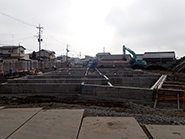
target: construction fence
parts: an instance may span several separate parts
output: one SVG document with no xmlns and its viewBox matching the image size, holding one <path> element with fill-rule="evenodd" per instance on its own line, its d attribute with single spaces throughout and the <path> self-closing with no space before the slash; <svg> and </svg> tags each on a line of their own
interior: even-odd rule
<svg viewBox="0 0 185 139">
<path fill-rule="evenodd" d="M 24 71 L 22 70 L 24 69 L 26 71 L 33 69 L 35 69 L 40 68 L 38 69 L 50 68 L 54 67 L 54 66 L 58 68 L 66 67 L 67 65 L 66 63 L 56 62 L 57 63 L 51 62 L 43 62 L 35 60 L 30 60 L 32 61 L 24 61 L 8 62 L 0 63 L 0 70 L 4 72 L 4 74 L 9 73 L 11 68 L 12 72 L 15 72 L 17 68 L 18 72 Z"/>
</svg>

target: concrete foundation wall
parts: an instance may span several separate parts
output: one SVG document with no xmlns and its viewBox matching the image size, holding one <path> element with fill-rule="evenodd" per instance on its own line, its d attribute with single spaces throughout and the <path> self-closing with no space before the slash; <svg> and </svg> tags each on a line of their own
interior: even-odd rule
<svg viewBox="0 0 185 139">
<path fill-rule="evenodd" d="M 115 86 L 126 86 L 135 87 L 139 87 L 150 88 L 158 79 L 158 77 L 152 77 L 154 78 L 150 77 L 131 77 L 133 78 L 127 77 L 114 77 L 109 78 L 111 83 Z"/>
<path fill-rule="evenodd" d="M 100 69 L 100 73 L 97 69 L 75 68 L 66 68 L 62 69 L 41 75 L 32 75 L 12 80 L 8 80 L 8 82 L 1 85 L 0 93 L 4 94 L 29 95 L 34 95 L 61 96 L 72 96 L 76 95 L 81 96 L 87 96 L 90 98 L 105 99 L 109 98 L 113 100 L 116 99 L 126 99 L 151 101 L 153 98 L 153 92 L 149 88 L 157 81 L 160 76 L 156 74 L 149 73 L 141 71 L 137 71 L 129 69 L 119 69 L 113 68 L 105 69 Z M 89 73 L 85 76 L 86 71 Z"/>
<path fill-rule="evenodd" d="M 46 84 L 38 83 L 29 83 L 25 84 L 23 83 L 15 84 L 17 83 L 12 83 L 10 84 L 5 84 L 1 86 L 1 88 L 0 93 L 5 94 L 24 94 L 26 95 L 28 93 L 40 95 L 43 95 L 43 93 L 47 93 L 48 95 L 52 95 L 57 93 L 58 94 L 63 94 L 63 93 L 67 95 L 70 94 L 76 94 L 81 92 L 81 84 L 73 83 L 75 84 L 70 83 L 70 84 L 65 83 L 61 84 L 55 83 L 44 83 Z"/>
<path fill-rule="evenodd" d="M 153 98 L 153 91 L 152 91 L 148 89 L 144 90 L 141 90 L 137 88 L 120 87 L 113 87 L 103 86 L 87 85 L 83 85 L 82 88 L 82 94 L 84 95 L 97 96 L 99 98 L 104 99 L 108 97 L 112 97 L 112 99 L 116 98 L 125 99 L 129 99 L 151 101 Z"/>
<path fill-rule="evenodd" d="M 147 72 L 142 71 L 138 70 L 126 69 L 121 68 L 123 69 L 117 69 L 111 68 L 113 69 L 108 68 L 110 69 L 102 68 L 104 69 L 98 69 L 102 74 L 109 75 L 121 75 L 119 76 L 126 75 L 143 75 L 141 76 L 146 75 L 158 75 L 158 74 Z"/>
<path fill-rule="evenodd" d="M 39 95 L 56 96 L 61 97 L 78 95 L 79 94 L 87 96 L 97 97 L 99 99 L 103 99 L 110 98 L 113 100 L 118 98 L 120 99 L 124 99 L 139 100 L 152 101 L 153 97 L 153 92 L 146 88 L 146 90 L 139 88 L 119 87 L 111 87 L 104 85 L 92 85 L 88 84 L 88 85 L 75 84 L 69 83 L 70 84 L 64 83 L 44 83 L 46 84 L 40 83 L 29 83 L 25 84 L 23 83 L 15 84 L 17 83 L 13 83 L 9 84 L 3 84 L 6 86 L 1 86 L 1 90 L 0 93 L 4 94 L 8 94 L 27 95 Z"/>
<path fill-rule="evenodd" d="M 26 79 L 8 79 L 8 83 L 17 83 L 15 84 L 24 83 L 26 84 L 29 83 L 31 84 L 32 83 L 36 84 L 34 83 L 62 83 L 60 84 L 65 83 L 79 83 L 92 84 L 107 85 L 107 80 L 105 79 L 88 79 L 76 78 L 72 79 L 71 77 L 71 79 L 65 78 L 67 79 L 63 78 L 61 79 L 47 79 L 49 80 L 45 79 L 28 79 L 30 80 Z"/>
<path fill-rule="evenodd" d="M 89 79 L 92 78 L 90 79 L 95 78 L 93 79 L 98 78 L 103 78 L 101 79 L 105 78 L 103 76 L 95 75 L 94 76 L 92 75 L 85 76 L 77 75 L 38 75 L 40 76 L 36 75 L 32 75 L 27 77 L 29 79 L 52 79 L 65 78 L 69 78 L 67 79 L 71 78 L 75 79 L 73 78 L 82 78 L 84 79 L 87 78 Z"/>
</svg>

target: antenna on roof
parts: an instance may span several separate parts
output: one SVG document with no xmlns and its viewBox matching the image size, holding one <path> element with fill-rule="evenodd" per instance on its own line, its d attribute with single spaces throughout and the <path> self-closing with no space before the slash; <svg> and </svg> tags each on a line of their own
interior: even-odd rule
<svg viewBox="0 0 185 139">
<path fill-rule="evenodd" d="M 14 45 L 14 34 L 12 34 L 12 45 Z"/>
<path fill-rule="evenodd" d="M 103 53 L 105 53 L 105 47 L 103 47 Z"/>
</svg>

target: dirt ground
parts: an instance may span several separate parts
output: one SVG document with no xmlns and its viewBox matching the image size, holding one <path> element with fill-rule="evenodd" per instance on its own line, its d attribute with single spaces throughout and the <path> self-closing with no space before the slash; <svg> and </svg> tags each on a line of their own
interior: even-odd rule
<svg viewBox="0 0 185 139">
<path fill-rule="evenodd" d="M 132 102 L 114 101 L 93 100 L 82 99 L 77 98 L 65 98 L 61 99 L 61 98 L 50 97 L 40 96 L 24 97 L 4 96 L 0 96 L 0 106 L 6 106 L 6 108 L 32 108 L 41 107 L 45 109 L 61 108 L 65 108 L 69 109 L 74 108 L 87 108 L 103 110 L 109 111 L 122 112 L 130 113 L 135 114 L 141 114 L 156 115 L 168 117 L 182 117 L 182 110 L 170 111 L 161 111 L 160 109 L 156 109 L 155 112 L 152 107 L 141 104 L 137 104 Z M 140 107 L 137 106 L 139 105 Z"/>
</svg>

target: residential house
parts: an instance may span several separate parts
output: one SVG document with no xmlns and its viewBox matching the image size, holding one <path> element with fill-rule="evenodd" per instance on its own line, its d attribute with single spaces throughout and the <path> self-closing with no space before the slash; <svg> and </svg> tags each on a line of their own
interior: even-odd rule
<svg viewBox="0 0 185 139">
<path fill-rule="evenodd" d="M 0 48 L 0 56 L 3 60 L 4 62 L 7 61 L 13 61 L 26 60 L 30 60 L 29 57 L 29 55 L 25 54 L 25 50 L 27 49 L 22 46 L 3 46 L 1 47 Z"/>
<path fill-rule="evenodd" d="M 106 55 L 103 57 L 102 57 L 101 61 L 123 61 L 124 59 L 123 60 L 123 55 L 121 54 L 116 54 L 112 55 Z M 132 59 L 131 58 L 131 57 L 128 53 L 125 58 L 126 58 L 127 61 Z"/>
<path fill-rule="evenodd" d="M 85 54 L 85 58 L 82 59 L 82 63 L 87 63 L 91 58 L 91 60 L 95 60 L 97 58 L 92 56 L 86 55 Z"/>
<path fill-rule="evenodd" d="M 57 60 L 61 62 L 66 62 L 67 60 L 67 59 L 66 55 L 61 55 L 57 57 Z M 68 59 L 70 58 L 69 56 Z"/>
<path fill-rule="evenodd" d="M 36 53 L 37 58 L 42 60 L 44 61 L 55 62 L 56 62 L 55 52 L 53 51 L 42 49 L 42 51 L 41 49 L 39 54 L 39 51 Z M 40 58 L 39 57 L 40 55 Z"/>
<path fill-rule="evenodd" d="M 136 54 L 138 62 L 139 61 L 143 61 L 144 54 Z"/>
<path fill-rule="evenodd" d="M 145 52 L 143 58 L 143 60 L 147 62 L 147 64 L 162 64 L 160 63 L 164 64 L 173 63 L 175 60 L 175 52 L 173 51 L 168 51 L 166 52 Z"/>
<path fill-rule="evenodd" d="M 104 56 L 108 56 L 112 55 L 108 52 L 103 52 L 105 53 L 97 53 L 96 56 L 97 60 L 101 60 Z"/>
<path fill-rule="evenodd" d="M 83 60 L 77 57 L 70 57 L 68 60 L 71 66 L 72 65 L 73 66 L 78 65 L 79 66 L 80 65 L 81 67 L 83 62 L 81 61 Z"/>
<path fill-rule="evenodd" d="M 87 55 L 85 55 L 85 59 L 84 57 L 85 61 L 88 61 L 89 59 L 93 59 L 91 60 L 95 59 L 95 57 Z"/>
<path fill-rule="evenodd" d="M 103 56 L 101 58 L 99 57 L 100 60 L 98 62 L 98 66 L 103 67 L 120 67 L 129 66 L 129 62 L 131 59 L 131 58 L 130 54 L 128 54 L 125 56 L 125 60 L 122 54 L 115 54 L 111 55 L 110 53 L 106 53 L 104 56 L 102 52 L 102 55 L 99 56 Z"/>
</svg>

